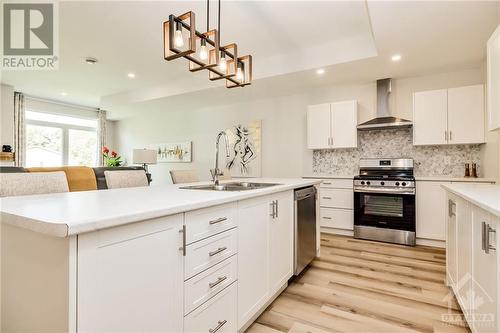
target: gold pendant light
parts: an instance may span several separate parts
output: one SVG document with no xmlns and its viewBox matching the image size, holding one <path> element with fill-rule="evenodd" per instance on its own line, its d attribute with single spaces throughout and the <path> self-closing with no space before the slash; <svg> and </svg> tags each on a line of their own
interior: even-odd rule
<svg viewBox="0 0 500 333">
<path fill-rule="evenodd" d="M 196 31 L 195 14 L 190 11 L 179 16 L 169 15 L 169 20 L 163 23 L 164 41 L 164 59 L 168 61 L 174 60 L 183 57 L 189 61 L 189 71 L 194 72 L 205 70 L 209 70 L 209 79 L 213 81 L 222 79 L 226 80 L 226 88 L 243 87 L 251 84 L 252 80 L 252 55 L 238 57 L 237 48 L 236 43 L 220 46 L 220 22 L 221 0 L 218 1 L 218 29 L 214 29 L 210 30 L 209 23 L 209 0 L 207 0 L 207 31 L 203 33 Z"/>
</svg>

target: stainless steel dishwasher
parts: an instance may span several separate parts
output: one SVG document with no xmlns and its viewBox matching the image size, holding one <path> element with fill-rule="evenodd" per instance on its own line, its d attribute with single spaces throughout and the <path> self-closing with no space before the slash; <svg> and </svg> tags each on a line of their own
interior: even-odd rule
<svg viewBox="0 0 500 333">
<path fill-rule="evenodd" d="M 295 207 L 295 215 L 294 246 L 295 252 L 294 259 L 294 274 L 296 275 L 300 274 L 305 267 L 316 257 L 316 234 L 316 188 L 312 186 L 304 188 L 298 189 L 294 191 Z"/>
</svg>

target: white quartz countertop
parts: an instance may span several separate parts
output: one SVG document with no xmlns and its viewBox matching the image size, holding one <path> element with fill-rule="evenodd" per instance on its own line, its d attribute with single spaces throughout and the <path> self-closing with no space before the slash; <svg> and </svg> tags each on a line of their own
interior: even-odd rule
<svg viewBox="0 0 500 333">
<path fill-rule="evenodd" d="M 277 183 L 281 185 L 261 189 L 236 192 L 180 189 L 181 185 L 171 185 L 77 192 L 0 198 L 0 204 L 1 222 L 23 227 L 33 231 L 60 237 L 99 230 L 105 228 L 122 225 L 143 220 L 185 212 L 197 209 L 302 187 L 318 184 L 320 180 L 308 179 L 255 178 L 246 180 L 254 182 Z M 185 185 L 195 185 L 208 183 L 184 184 Z M 232 181 L 245 181 L 239 178 Z"/>
<path fill-rule="evenodd" d="M 468 201 L 481 208 L 498 217 L 500 217 L 500 185 L 476 184 L 460 183 L 462 184 L 443 184 L 442 187 L 446 190 Z"/>
<path fill-rule="evenodd" d="M 352 175 L 341 175 L 323 174 L 307 174 L 303 176 L 303 178 L 318 179 L 351 179 L 351 180 L 355 177 Z"/>
<path fill-rule="evenodd" d="M 484 178 L 462 177 L 458 177 L 436 176 L 416 176 L 415 179 L 417 181 L 435 181 L 440 182 L 438 181 L 447 182 L 463 182 L 484 183 L 493 183 L 497 182 L 495 178 Z"/>
</svg>

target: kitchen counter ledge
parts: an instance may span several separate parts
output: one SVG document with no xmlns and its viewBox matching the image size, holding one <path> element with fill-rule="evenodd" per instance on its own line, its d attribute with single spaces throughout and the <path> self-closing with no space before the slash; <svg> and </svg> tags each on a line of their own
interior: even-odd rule
<svg viewBox="0 0 500 333">
<path fill-rule="evenodd" d="M 235 179 L 225 182 L 245 181 L 269 183 L 279 183 L 279 185 L 262 189 L 235 192 L 180 189 L 181 186 L 207 184 L 207 182 L 188 184 L 155 186 L 92 191 L 50 194 L 0 198 L 0 204 L 1 222 L 32 230 L 36 232 L 59 237 L 63 237 L 165 216 L 251 198 L 312 185 L 319 184 L 320 180 L 310 179 L 255 178 L 251 179 Z"/>
</svg>

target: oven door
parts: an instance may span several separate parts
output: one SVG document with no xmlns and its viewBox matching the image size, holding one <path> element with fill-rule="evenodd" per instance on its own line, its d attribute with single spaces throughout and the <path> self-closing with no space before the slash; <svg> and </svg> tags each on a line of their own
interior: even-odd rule
<svg viewBox="0 0 500 333">
<path fill-rule="evenodd" d="M 415 194 L 376 193 L 354 192 L 354 225 L 359 226 L 365 226 L 410 231 L 415 232 Z"/>
</svg>

